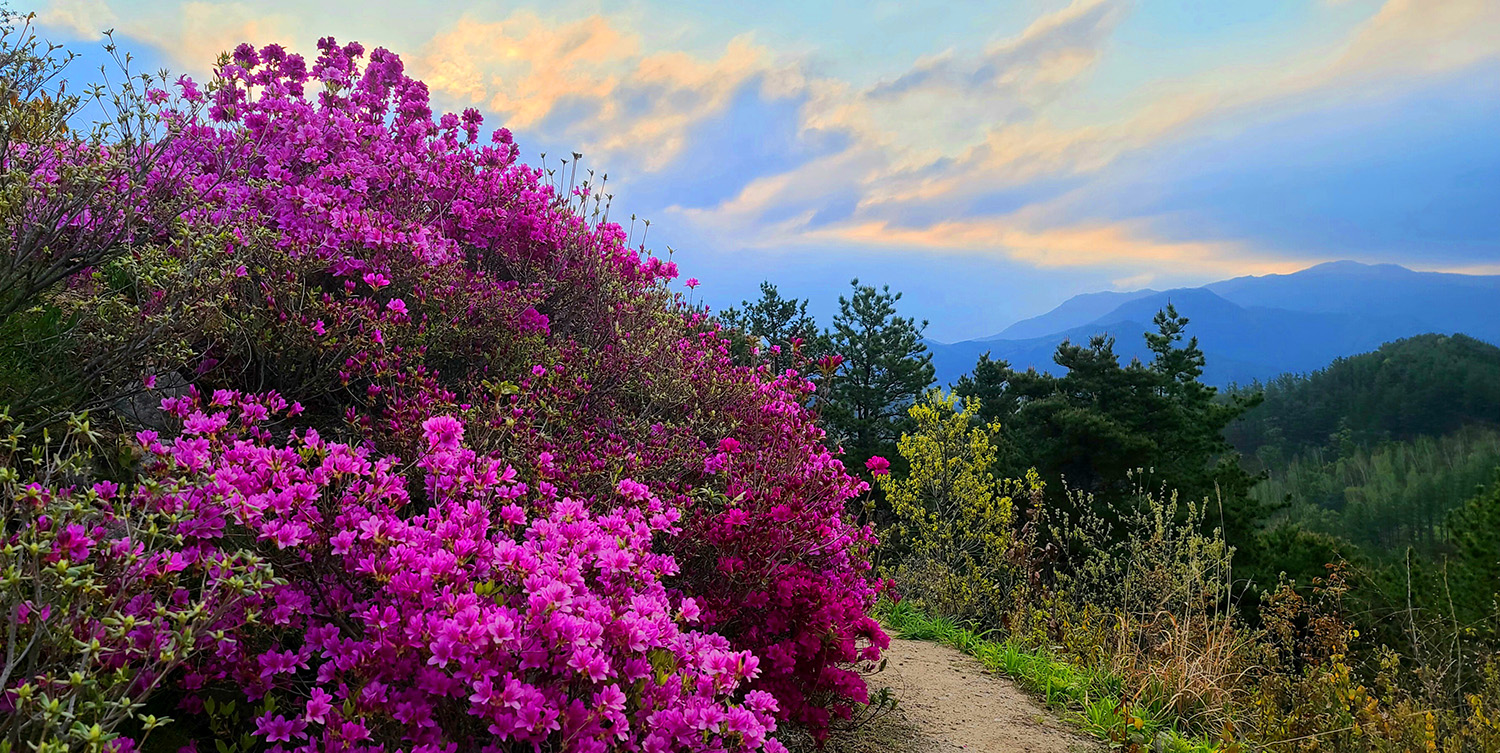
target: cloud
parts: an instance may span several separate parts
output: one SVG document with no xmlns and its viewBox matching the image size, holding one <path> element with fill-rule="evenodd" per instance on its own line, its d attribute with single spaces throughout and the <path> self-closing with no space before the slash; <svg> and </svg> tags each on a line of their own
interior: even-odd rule
<svg viewBox="0 0 1500 753">
<path fill-rule="evenodd" d="M 1500 3 L 1489 0 L 1388 0 L 1377 14 L 1362 26 L 1338 60 L 1322 76 L 1329 82 L 1344 79 L 1367 79 L 1378 76 L 1400 77 L 1430 75 L 1463 68 L 1500 55 Z"/>
<path fill-rule="evenodd" d="M 48 7 L 38 13 L 38 20 L 44 25 L 65 30 L 83 40 L 96 40 L 102 36 L 102 32 L 113 27 L 116 22 L 116 16 L 104 0 L 53 0 Z"/>
<path fill-rule="evenodd" d="M 1419 271 L 1443 272 L 1470 275 L 1489 275 L 1500 276 L 1500 263 L 1482 264 L 1440 264 L 1436 265 L 1416 263 L 1404 263 L 1408 268 Z"/>
<path fill-rule="evenodd" d="M 551 115 L 566 110 L 573 117 L 550 135 L 577 145 L 581 150 L 634 159 L 643 170 L 660 170 L 681 152 L 695 127 L 725 110 L 741 88 L 756 83 L 770 97 L 798 91 L 801 80 L 795 69 L 777 64 L 771 52 L 747 35 L 731 39 L 715 58 L 674 51 L 646 54 L 639 36 L 599 15 L 560 25 L 551 25 L 530 12 L 520 11 L 500 21 L 487 22 L 467 14 L 428 43 L 413 65 L 436 92 L 498 113 L 506 124 L 519 128 L 542 126 Z"/>
<path fill-rule="evenodd" d="M 299 26 L 293 19 L 282 14 L 268 12 L 258 4 L 235 2 L 213 2 L 196 0 L 182 4 L 163 17 L 150 17 L 135 15 L 120 24 L 120 29 L 133 37 L 150 41 L 169 55 L 180 66 L 188 70 L 203 71 L 211 67 L 221 53 L 230 51 L 242 41 L 258 45 L 295 41 L 289 31 Z"/>
<path fill-rule="evenodd" d="M 916 62 L 907 72 L 865 88 L 811 73 L 815 67 L 804 59 L 777 54 L 746 34 L 705 55 L 676 51 L 647 53 L 641 36 L 619 20 L 597 15 L 559 24 L 522 10 L 495 21 L 468 13 L 429 40 L 412 66 L 437 93 L 461 104 L 493 110 L 512 128 L 543 128 L 552 139 L 618 159 L 629 158 L 641 169 L 659 172 L 680 155 L 694 132 L 730 106 L 738 92 L 750 87 L 767 99 L 801 100 L 802 129 L 807 133 L 834 132 L 886 152 L 887 171 L 921 168 L 936 159 L 954 156 L 983 141 L 987 130 L 999 122 L 1025 122 L 1083 76 L 1094 63 L 1121 13 L 1116 0 L 1081 0 L 1038 19 L 1017 36 L 999 40 L 976 53 L 949 52 Z"/>
<path fill-rule="evenodd" d="M 537 123 L 567 98 L 605 99 L 618 89 L 622 71 L 639 52 L 639 41 L 615 28 L 598 15 L 558 27 L 549 26 L 532 13 L 520 11 L 506 20 L 488 23 L 467 15 L 430 41 L 416 62 L 431 89 L 496 110 L 521 129 Z"/>
<path fill-rule="evenodd" d="M 1110 0 L 1081 0 L 1037 18 L 1016 36 L 998 40 L 974 55 L 950 52 L 917 61 L 907 72 L 861 89 L 839 80 L 806 78 L 802 119 L 806 131 L 845 133 L 850 143 L 844 153 L 826 156 L 786 172 L 751 180 L 735 197 L 708 211 L 683 211 L 684 215 L 717 232 L 733 227 L 739 235 L 784 239 L 801 221 L 811 228 L 828 204 L 854 195 L 857 213 L 873 217 L 926 201 L 945 201 L 988 152 L 1002 151 L 1031 156 L 1010 171 L 1015 183 L 1054 172 L 1055 163 L 1076 146 L 1090 144 L 1090 139 L 1049 127 L 1036 113 L 1076 84 L 1099 57 L 1121 15 L 1121 4 Z M 766 223 L 766 216 L 782 216 L 780 221 Z"/>
<path fill-rule="evenodd" d="M 1050 127 L 1045 120 L 993 128 L 985 142 L 957 161 L 965 167 L 921 186 L 916 197 L 948 194 L 982 185 L 1006 185 L 1048 174 L 1072 174 L 1098 171 L 1128 152 L 1145 148 L 1205 123 L 1252 122 L 1267 116 L 1359 98 L 1388 96 L 1393 90 L 1500 56 L 1500 4 L 1490 0 L 1388 0 L 1375 15 L 1352 31 L 1344 43 L 1328 50 L 1308 50 L 1294 59 L 1259 65 L 1232 65 L 1157 87 L 1158 94 L 1120 121 L 1063 129 Z"/>
<path fill-rule="evenodd" d="M 1120 268 L 1142 265 L 1170 269 L 1175 273 L 1224 274 L 1259 274 L 1292 272 L 1322 260 L 1262 256 L 1240 243 L 1221 241 L 1174 241 L 1153 238 L 1145 221 L 1091 222 L 1048 228 L 1031 228 L 1016 217 L 946 220 L 922 227 L 901 227 L 882 221 L 858 222 L 804 232 L 802 236 L 808 242 L 840 241 L 864 246 L 945 250 L 964 253 L 997 254 L 1041 268 L 1080 267 Z"/>
<path fill-rule="evenodd" d="M 941 88 L 967 95 L 986 96 L 997 94 L 1025 93 L 1039 84 L 1043 86 L 1072 80 L 1097 60 L 1102 47 L 1120 14 L 1120 4 L 1103 0 L 1082 0 L 1054 13 L 1042 16 L 1016 37 L 995 42 L 977 56 L 961 56 L 951 52 L 918 61 L 911 69 L 892 80 L 875 85 L 866 95 L 870 100 L 890 100 L 924 88 Z"/>
<path fill-rule="evenodd" d="M 42 23 L 69 31 L 85 39 L 97 39 L 102 31 L 112 29 L 127 37 L 145 42 L 160 51 L 179 68 L 201 74 L 209 71 L 219 55 L 246 41 L 259 45 L 275 42 L 286 43 L 291 41 L 288 31 L 299 26 L 292 18 L 283 14 L 268 12 L 259 4 L 194 0 L 168 8 L 134 8 L 122 16 L 104 0 L 54 0 L 46 9 L 38 14 Z"/>
<path fill-rule="evenodd" d="M 1257 64 L 1232 64 L 1180 80 L 1157 82 L 1134 106 L 1112 120 L 1077 123 L 1058 97 L 1099 59 L 1121 11 L 1111 2 L 1079 2 L 1039 19 L 1014 39 L 1003 40 L 970 57 L 950 52 L 918 61 L 905 73 L 860 92 L 838 82 L 813 82 L 806 127 L 843 128 L 857 135 L 847 154 L 831 156 L 781 175 L 763 176 L 717 207 L 687 214 L 700 228 L 733 228 L 743 237 L 762 234 L 752 245 L 797 243 L 800 238 L 886 246 L 996 252 L 1040 266 L 1101 264 L 1182 265 L 1208 273 L 1285 271 L 1318 259 L 1288 259 L 1256 250 L 1245 243 L 1155 241 L 1145 231 L 1145 223 L 1089 218 L 1068 194 L 1028 207 L 1023 214 L 964 218 L 978 197 L 1058 180 L 1093 180 L 1128 155 L 1143 153 L 1185 135 L 1212 129 L 1223 137 L 1268 118 L 1390 95 L 1500 55 L 1500 4 L 1489 0 L 1454 0 L 1442 3 L 1390 0 L 1375 15 L 1353 28 L 1339 44 Z M 860 197 L 849 221 L 834 230 L 813 223 L 818 201 L 853 193 Z M 937 146 L 907 132 L 953 115 L 969 125 L 950 126 L 947 135 L 979 128 L 979 138 Z M 920 215 L 935 218 L 926 224 L 900 221 Z M 984 101 L 966 109 L 963 100 Z"/>
<path fill-rule="evenodd" d="M 812 96 L 804 113 L 809 128 L 846 130 L 891 152 L 892 169 L 915 169 L 941 159 L 955 157 L 983 142 L 988 131 L 1006 124 L 1029 122 L 1078 82 L 1095 65 L 1123 13 L 1117 0 L 1077 0 L 1061 10 L 1038 17 L 1017 36 L 996 40 L 977 53 L 947 52 L 918 60 L 906 72 L 860 91 L 834 80 L 811 83 Z"/>
<path fill-rule="evenodd" d="M 1151 272 L 1144 272 L 1126 277 L 1112 280 L 1111 284 L 1116 290 L 1129 291 L 1142 289 L 1154 282 L 1158 275 Z"/>
</svg>

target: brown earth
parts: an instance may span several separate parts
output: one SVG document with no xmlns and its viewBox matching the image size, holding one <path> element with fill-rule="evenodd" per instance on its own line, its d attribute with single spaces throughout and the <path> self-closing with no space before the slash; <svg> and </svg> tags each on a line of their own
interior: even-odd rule
<svg viewBox="0 0 1500 753">
<path fill-rule="evenodd" d="M 975 660 L 954 649 L 934 643 L 893 639 L 886 655 L 889 659 L 885 671 L 868 678 L 871 689 L 890 686 L 898 702 L 896 709 L 851 731 L 834 734 L 826 749 L 832 753 L 952 753 L 958 751 L 1034 753 L 1083 753 L 1103 750 L 1099 744 L 1074 732 L 1009 680 L 988 672 Z"/>
</svg>

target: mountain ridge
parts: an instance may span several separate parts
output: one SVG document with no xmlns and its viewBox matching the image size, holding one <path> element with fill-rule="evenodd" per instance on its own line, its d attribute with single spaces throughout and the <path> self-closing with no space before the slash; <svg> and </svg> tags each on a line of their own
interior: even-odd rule
<svg viewBox="0 0 1500 753">
<path fill-rule="evenodd" d="M 1397 265 L 1340 261 L 1321 264 L 1294 273 L 1233 278 L 1190 288 L 1090 293 L 1074 296 L 1047 313 L 1015 323 L 995 335 L 954 343 L 927 342 L 940 384 L 948 384 L 969 371 L 984 352 L 1020 368 L 1056 371 L 1050 355 L 1062 341 L 1085 342 L 1097 334 L 1115 338 L 1122 361 L 1147 355 L 1142 334 L 1151 330 L 1154 313 L 1171 302 L 1190 322 L 1187 335 L 1198 337 L 1208 362 L 1204 380 L 1221 386 L 1322 368 L 1335 359 L 1373 350 L 1388 342 L 1425 333 L 1464 334 L 1492 343 L 1500 343 L 1500 277 L 1416 271 Z"/>
</svg>

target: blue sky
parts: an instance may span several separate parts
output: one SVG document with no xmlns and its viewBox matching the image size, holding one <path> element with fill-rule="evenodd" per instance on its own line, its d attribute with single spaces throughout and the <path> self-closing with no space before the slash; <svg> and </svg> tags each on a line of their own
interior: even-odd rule
<svg viewBox="0 0 1500 753">
<path fill-rule="evenodd" d="M 948 341 L 988 335 L 1083 291 L 1190 285 L 1239 275 L 1286 272 L 1333 259 L 1402 263 L 1413 268 L 1500 273 L 1500 0 L 1020 0 L 993 2 L 504 2 L 398 3 L 371 1 L 54 0 L 37 8 L 46 35 L 85 52 L 106 28 L 145 65 L 205 76 L 216 54 L 240 41 L 277 42 L 308 53 L 322 35 L 394 49 L 446 109 L 480 108 L 490 126 L 511 126 L 529 159 L 582 151 L 585 165 L 609 173 L 617 210 L 653 219 L 649 243 L 703 283 L 693 294 L 717 308 L 754 295 L 762 278 L 806 299 L 825 324 L 852 276 L 903 291 L 902 311 L 930 322 L 929 335 Z"/>
</svg>

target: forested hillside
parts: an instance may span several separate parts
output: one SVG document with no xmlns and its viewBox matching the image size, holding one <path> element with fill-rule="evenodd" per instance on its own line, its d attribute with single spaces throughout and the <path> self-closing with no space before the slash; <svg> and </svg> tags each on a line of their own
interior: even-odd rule
<svg viewBox="0 0 1500 753">
<path fill-rule="evenodd" d="M 1258 457 L 1271 452 L 1269 463 L 1310 448 L 1335 448 L 1344 443 L 1365 444 L 1446 435 L 1464 426 L 1500 427 L 1500 348 L 1464 335 L 1428 334 L 1392 342 L 1371 353 L 1337 359 L 1327 367 L 1306 375 L 1288 374 L 1264 384 L 1255 383 L 1229 390 L 1230 394 L 1263 394 L 1262 404 L 1229 427 L 1226 436 L 1245 455 Z"/>
<path fill-rule="evenodd" d="M 1261 403 L 1226 428 L 1226 437 L 1245 456 L 1245 466 L 1266 476 L 1251 493 L 1266 509 L 1278 509 L 1274 519 L 1340 537 L 1378 560 L 1400 555 L 1407 546 L 1416 546 L 1429 555 L 1439 554 L 1447 535 L 1447 515 L 1495 479 L 1500 458 L 1500 348 L 1463 335 L 1424 335 L 1390 343 L 1371 353 L 1340 359 L 1321 370 L 1230 390 L 1232 397 L 1261 396 Z"/>
<path fill-rule="evenodd" d="M 1266 509 L 1277 509 L 1275 519 L 1344 538 L 1375 558 L 1401 554 L 1407 546 L 1418 546 L 1426 554 L 1437 554 L 1448 535 L 1447 514 L 1496 480 L 1500 464 L 1500 433 L 1490 429 L 1468 428 L 1440 437 L 1421 436 L 1411 440 L 1365 446 L 1342 440 L 1336 448 L 1312 448 L 1269 464 L 1265 471 L 1267 477 L 1255 486 L 1251 493 Z"/>
</svg>

